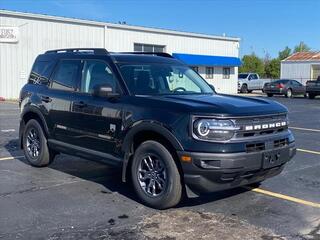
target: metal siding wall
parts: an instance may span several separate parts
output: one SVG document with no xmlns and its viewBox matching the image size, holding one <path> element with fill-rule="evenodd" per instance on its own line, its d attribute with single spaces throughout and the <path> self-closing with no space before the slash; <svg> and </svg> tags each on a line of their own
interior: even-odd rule
<svg viewBox="0 0 320 240">
<path fill-rule="evenodd" d="M 235 41 L 231 41 L 208 39 L 193 37 L 171 35 L 162 33 L 152 33 L 148 32 L 119 29 L 112 27 L 108 27 L 106 35 L 107 37 L 106 48 L 111 51 L 119 52 L 124 51 L 133 51 L 134 43 L 139 43 L 161 45 L 166 45 L 166 53 L 182 53 L 197 54 L 223 56 L 239 57 L 239 42 Z M 215 67 L 214 79 L 207 81 L 213 84 L 219 93 L 230 93 L 234 94 L 237 93 L 237 81 L 238 67 L 231 67 L 231 74 L 230 79 L 222 79 L 222 67 Z M 199 74 L 205 79 L 205 67 L 199 67 Z"/>
<path fill-rule="evenodd" d="M 214 75 L 213 79 L 206 79 L 206 67 L 199 67 L 199 73 L 208 83 L 213 85 L 218 93 L 233 94 L 237 93 L 237 86 L 238 78 L 237 80 L 238 72 L 238 68 L 232 67 L 230 69 L 230 79 L 223 79 L 223 67 L 214 67 Z"/>
<path fill-rule="evenodd" d="M 19 26 L 19 43 L 0 43 L 0 96 L 7 98 L 17 98 L 21 87 L 25 84 L 32 65 L 37 55 L 49 49 L 77 47 L 104 47 L 104 27 L 82 24 L 61 22 L 49 20 L 47 21 L 23 17 L 10 17 L 0 14 L 0 26 Z"/>
<path fill-rule="evenodd" d="M 237 57 L 239 57 L 239 44 L 237 41 L 209 39 L 193 37 L 175 35 L 160 33 L 147 32 L 141 31 L 136 31 L 124 29 L 119 29 L 112 27 L 107 27 L 107 37 L 110 38 L 107 42 L 106 47 L 111 51 L 133 51 L 133 44 L 136 43 L 154 44 L 159 45 L 165 45 L 167 53 L 175 53 L 173 52 L 182 53 L 198 54 L 209 55 Z"/>
<path fill-rule="evenodd" d="M 288 79 L 294 79 L 299 81 L 304 84 L 309 80 L 311 79 L 311 68 L 312 62 L 282 62 L 281 65 L 281 76 L 279 76 L 283 79 L 287 78 Z"/>
</svg>

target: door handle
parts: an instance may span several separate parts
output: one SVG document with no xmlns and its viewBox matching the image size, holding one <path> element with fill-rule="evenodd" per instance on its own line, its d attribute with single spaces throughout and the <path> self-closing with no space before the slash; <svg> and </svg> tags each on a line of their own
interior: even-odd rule
<svg viewBox="0 0 320 240">
<path fill-rule="evenodd" d="M 78 102 L 75 102 L 74 105 L 80 108 L 86 107 L 88 105 L 82 101 Z"/>
<path fill-rule="evenodd" d="M 51 98 L 47 96 L 41 96 L 41 100 L 44 102 L 48 103 L 52 101 L 52 98 Z"/>
</svg>

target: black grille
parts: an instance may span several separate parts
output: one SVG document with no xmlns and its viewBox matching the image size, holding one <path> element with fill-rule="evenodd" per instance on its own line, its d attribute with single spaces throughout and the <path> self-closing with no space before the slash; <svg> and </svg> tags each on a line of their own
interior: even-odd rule
<svg viewBox="0 0 320 240">
<path fill-rule="evenodd" d="M 274 148 L 280 148 L 288 145 L 288 139 L 286 138 L 284 139 L 282 139 L 274 141 Z"/>
<path fill-rule="evenodd" d="M 265 144 L 263 143 L 256 143 L 252 144 L 247 144 L 246 147 L 246 152 L 250 153 L 251 152 L 257 152 L 265 150 Z"/>
</svg>

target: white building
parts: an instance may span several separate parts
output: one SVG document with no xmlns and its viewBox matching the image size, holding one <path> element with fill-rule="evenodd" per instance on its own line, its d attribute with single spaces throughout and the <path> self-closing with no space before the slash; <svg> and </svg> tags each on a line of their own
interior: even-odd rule
<svg viewBox="0 0 320 240">
<path fill-rule="evenodd" d="M 284 79 L 294 79 L 299 81 L 304 84 L 309 80 L 316 80 L 320 74 L 320 52 L 299 52 L 292 55 L 285 59 L 281 62 L 281 78 Z"/>
<path fill-rule="evenodd" d="M 171 54 L 193 67 L 210 83 L 214 85 L 217 91 L 223 93 L 236 93 L 238 68 L 240 64 L 239 53 L 239 38 L 235 38 L 200 34 L 167 30 L 101 22 L 34 14 L 16 12 L 0 10 L 0 97 L 11 98 L 17 98 L 21 87 L 25 84 L 33 62 L 37 55 L 51 49 L 90 47 L 105 48 L 109 51 L 114 52 L 147 51 L 163 51 Z"/>
</svg>

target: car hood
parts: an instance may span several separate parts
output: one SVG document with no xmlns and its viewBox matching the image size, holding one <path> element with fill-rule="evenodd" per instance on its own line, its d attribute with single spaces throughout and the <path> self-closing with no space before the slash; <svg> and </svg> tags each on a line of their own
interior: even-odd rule
<svg viewBox="0 0 320 240">
<path fill-rule="evenodd" d="M 285 113 L 287 112 L 287 108 L 280 104 L 274 101 L 261 98 L 248 97 L 236 96 L 220 94 L 215 94 L 211 95 L 176 95 L 151 97 L 155 100 L 167 102 L 169 104 L 165 106 L 167 106 L 168 110 L 171 108 L 183 109 L 190 112 L 194 114 L 203 114 L 227 116 L 246 116 L 265 115 Z"/>
</svg>

